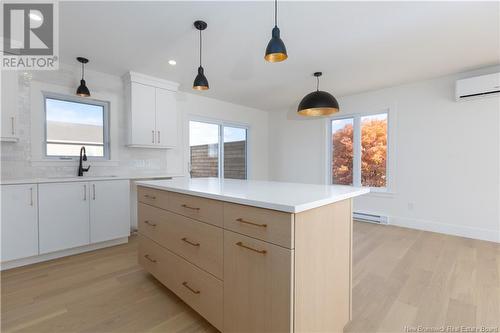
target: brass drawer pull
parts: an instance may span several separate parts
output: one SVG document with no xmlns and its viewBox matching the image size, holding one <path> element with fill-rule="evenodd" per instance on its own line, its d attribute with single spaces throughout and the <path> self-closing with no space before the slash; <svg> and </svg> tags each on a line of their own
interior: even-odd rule
<svg viewBox="0 0 500 333">
<path fill-rule="evenodd" d="M 236 221 L 242 223 L 254 226 L 260 227 L 267 228 L 267 224 L 259 224 L 247 221 L 241 218 L 237 218 L 239 219 L 236 219 Z"/>
<path fill-rule="evenodd" d="M 190 241 L 185 237 L 181 239 L 183 241 L 191 245 L 196 247 L 200 246 L 200 243 L 194 243 Z"/>
<path fill-rule="evenodd" d="M 192 207 L 185 204 L 180 205 L 184 208 L 198 211 L 201 209 L 197 207 Z"/>
<path fill-rule="evenodd" d="M 144 223 L 152 227 L 156 227 L 157 225 L 156 224 L 151 222 L 147 220 L 145 220 Z"/>
<path fill-rule="evenodd" d="M 200 290 L 196 290 L 190 287 L 187 282 L 183 282 L 182 285 L 195 294 L 200 294 L 201 292 Z"/>
<path fill-rule="evenodd" d="M 154 263 L 158 262 L 156 261 L 158 260 L 153 259 L 147 254 L 143 256 L 145 257 L 145 258 Z"/>
<path fill-rule="evenodd" d="M 145 194 L 144 196 L 145 198 L 154 199 L 152 200 L 156 199 L 156 196 L 148 195 L 150 194 Z"/>
<path fill-rule="evenodd" d="M 237 242 L 239 243 L 236 243 L 236 245 L 252 251 L 262 254 L 266 254 L 268 252 L 265 250 L 259 250 L 249 247 L 245 245 L 241 242 Z"/>
</svg>

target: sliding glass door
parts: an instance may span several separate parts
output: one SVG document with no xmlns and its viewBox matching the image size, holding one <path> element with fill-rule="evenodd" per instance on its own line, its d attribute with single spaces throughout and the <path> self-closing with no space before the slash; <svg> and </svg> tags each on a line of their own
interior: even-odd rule
<svg viewBox="0 0 500 333">
<path fill-rule="evenodd" d="M 236 179 L 247 179 L 247 128 L 227 124 L 198 121 L 189 121 L 189 127 L 190 172 L 192 178 L 203 177 L 220 177 Z"/>
</svg>

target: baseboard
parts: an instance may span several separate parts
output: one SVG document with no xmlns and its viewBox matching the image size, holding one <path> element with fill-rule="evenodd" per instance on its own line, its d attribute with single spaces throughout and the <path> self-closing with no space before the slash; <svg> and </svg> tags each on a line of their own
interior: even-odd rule
<svg viewBox="0 0 500 333">
<path fill-rule="evenodd" d="M 37 263 L 59 258 L 91 251 L 107 247 L 123 244 L 128 242 L 128 237 L 123 237 L 116 239 L 112 240 L 88 245 L 64 250 L 36 256 L 25 258 L 4 262 L 0 264 L 0 271 L 14 268 Z"/>
<path fill-rule="evenodd" d="M 456 236 L 500 243 L 500 230 L 477 228 L 465 226 L 461 226 L 425 220 L 415 219 L 400 217 L 390 216 L 387 224 L 403 227 L 439 233 Z"/>
</svg>

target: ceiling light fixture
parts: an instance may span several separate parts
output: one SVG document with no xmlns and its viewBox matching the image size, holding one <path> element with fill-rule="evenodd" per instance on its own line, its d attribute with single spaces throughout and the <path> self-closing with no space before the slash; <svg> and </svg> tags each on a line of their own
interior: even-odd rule
<svg viewBox="0 0 500 333">
<path fill-rule="evenodd" d="M 174 60 L 169 60 L 168 63 L 169 65 L 174 66 L 176 65 L 176 61 Z"/>
<path fill-rule="evenodd" d="M 322 74 L 322 72 L 316 72 L 313 74 L 317 80 L 317 91 L 310 93 L 303 98 L 299 104 L 297 112 L 304 116 L 322 116 L 329 115 L 334 113 L 339 112 L 339 105 L 337 101 L 334 96 L 327 92 L 319 90 L 319 78 Z"/>
<path fill-rule="evenodd" d="M 209 86 L 208 81 L 204 74 L 204 70 L 202 66 L 202 31 L 206 29 L 207 27 L 207 23 L 203 21 L 199 20 L 194 22 L 194 25 L 197 30 L 199 30 L 200 35 L 199 40 L 199 52 L 200 64 L 198 68 L 198 73 L 194 81 L 193 85 L 193 89 L 198 90 L 208 90 Z"/>
<path fill-rule="evenodd" d="M 77 61 L 81 63 L 82 65 L 82 78 L 80 81 L 80 85 L 77 89 L 76 93 L 78 96 L 85 97 L 90 97 L 90 92 L 86 85 L 86 83 L 84 79 L 84 65 L 90 61 L 86 58 L 81 57 L 77 57 Z"/>
<path fill-rule="evenodd" d="M 275 25 L 272 31 L 272 37 L 267 46 L 265 55 L 265 59 L 269 62 L 280 62 L 285 60 L 288 58 L 286 48 L 283 42 L 280 37 L 280 30 L 277 25 L 277 0 L 275 0 Z"/>
</svg>

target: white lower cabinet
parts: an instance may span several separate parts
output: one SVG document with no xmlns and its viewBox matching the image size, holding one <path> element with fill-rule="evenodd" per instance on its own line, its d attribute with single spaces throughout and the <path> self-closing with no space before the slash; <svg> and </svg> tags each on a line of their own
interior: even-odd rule
<svg viewBox="0 0 500 333">
<path fill-rule="evenodd" d="M 39 184 L 39 232 L 40 254 L 43 254 L 75 247 L 86 245 L 90 243 L 89 212 L 89 183 L 85 182 L 69 182 L 65 183 L 59 183 Z"/>
<path fill-rule="evenodd" d="M 130 209 L 128 209 L 130 202 L 130 186 L 128 180 L 114 180 L 110 181 L 101 181 L 90 183 L 91 198 L 90 203 L 90 242 L 93 243 L 129 236 L 130 232 Z"/>
<path fill-rule="evenodd" d="M 127 179 L 87 182 L 68 182 L 35 184 L 1 185 L 1 254 L 2 270 L 48 259 L 55 255 L 35 257 L 42 255 L 70 249 L 96 243 L 102 243 L 97 246 L 107 246 L 103 242 L 115 240 L 120 241 L 130 235 L 130 185 Z M 18 260 L 33 257 L 27 261 Z M 65 254 L 54 254 L 60 256 Z"/>
<path fill-rule="evenodd" d="M 21 185 L 1 185 L 1 258 L 2 262 L 33 256 L 38 254 L 38 232 L 37 209 L 37 184 L 25 184 Z"/>
<path fill-rule="evenodd" d="M 129 193 L 130 189 L 128 180 L 114 180 L 110 181 L 78 182 L 39 184 L 39 224 L 40 254 L 47 253 L 129 236 L 130 230 L 130 205 Z"/>
</svg>

